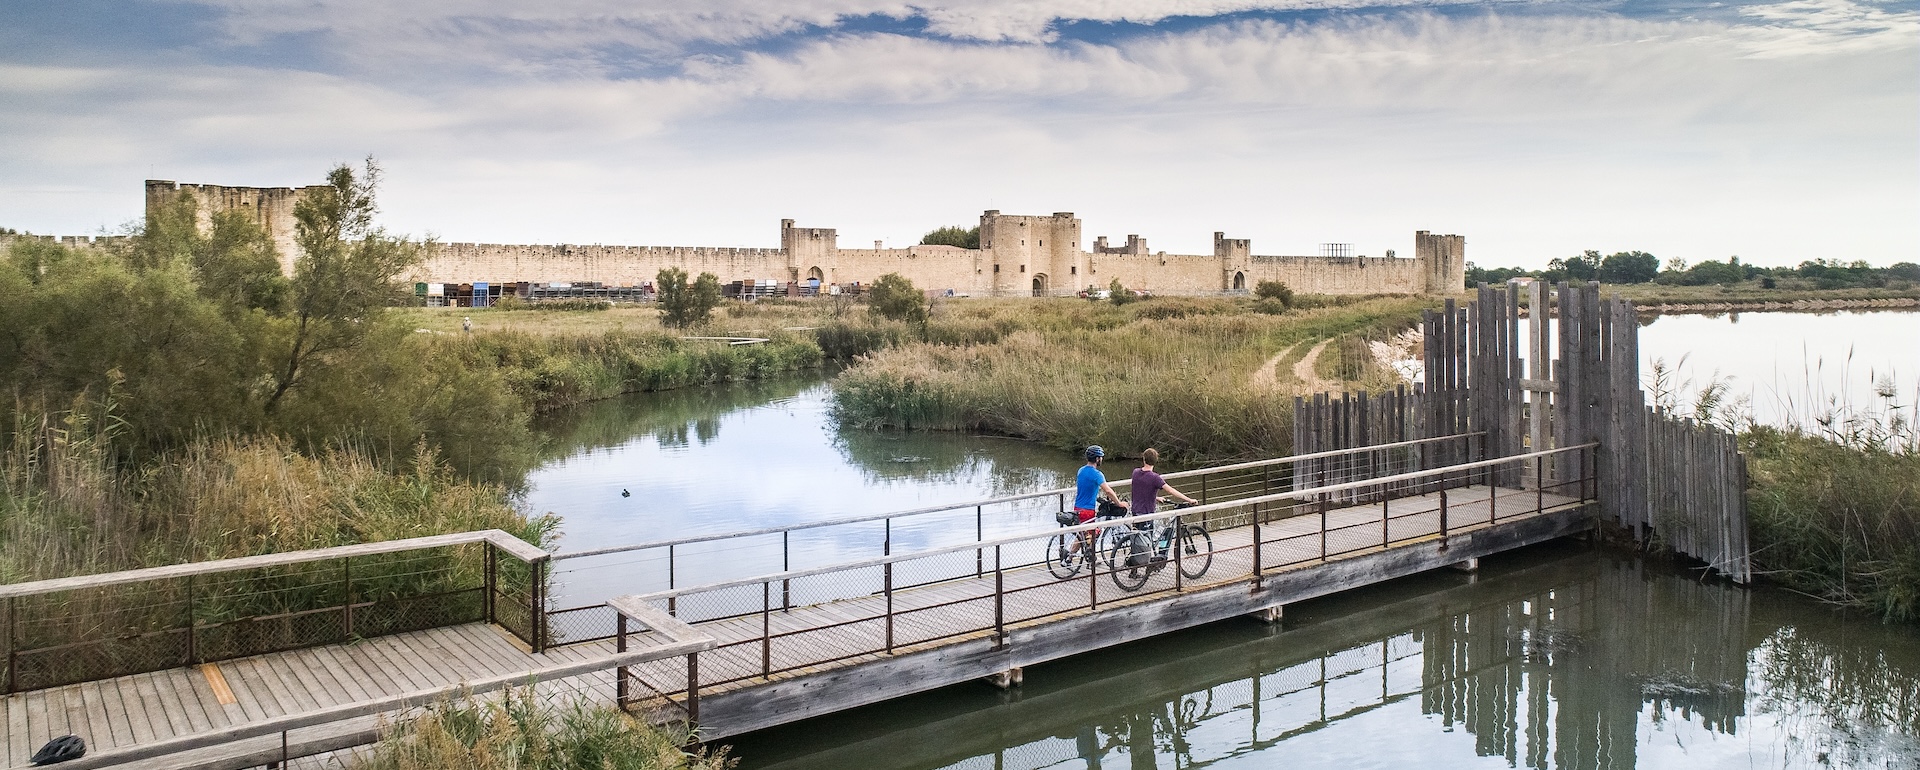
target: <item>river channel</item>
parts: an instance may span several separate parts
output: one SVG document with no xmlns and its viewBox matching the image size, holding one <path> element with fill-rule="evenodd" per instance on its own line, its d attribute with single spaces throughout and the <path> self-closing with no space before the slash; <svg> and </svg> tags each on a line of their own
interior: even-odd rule
<svg viewBox="0 0 1920 770">
<path fill-rule="evenodd" d="M 956 687 L 736 739 L 742 768 L 1137 768 L 1325 766 L 1358 767 L 1920 767 L 1920 633 L 1848 616 L 1783 592 L 1733 588 L 1573 545 L 1558 544 L 1485 561 L 1480 575 L 1431 574 L 1290 608 L 1284 624 L 1226 623 L 1030 669 L 1024 686 L 1006 694 L 981 685 Z M 838 430 L 830 417 L 830 385 L 815 377 L 625 397 L 589 405 L 543 421 L 549 461 L 528 475 L 522 505 L 561 516 L 560 550 L 569 551 L 881 512 L 1065 486 L 1077 464 L 1071 455 L 1031 443 L 992 437 Z M 1869 368 L 1909 378 L 1919 370 L 1920 313 L 1668 316 L 1643 328 L 1643 355 L 1674 361 L 1686 350 L 1688 371 L 1732 374 L 1737 391 L 1800 360 L 1844 360 L 1851 346 L 1855 379 Z M 573 561 L 556 593 L 568 605 L 662 587 L 654 567 L 615 556 Z M 716 552 L 687 554 L 678 574 L 688 582 L 768 571 Z M 870 543 L 818 538 L 795 543 L 796 558 L 814 565 L 870 556 Z M 1050 514 L 1037 508 L 988 521 L 988 537 L 1051 527 Z M 901 550 L 939 543 L 939 532 L 895 532 Z M 1815 381 L 1808 393 L 1853 389 L 1853 380 Z"/>
</svg>

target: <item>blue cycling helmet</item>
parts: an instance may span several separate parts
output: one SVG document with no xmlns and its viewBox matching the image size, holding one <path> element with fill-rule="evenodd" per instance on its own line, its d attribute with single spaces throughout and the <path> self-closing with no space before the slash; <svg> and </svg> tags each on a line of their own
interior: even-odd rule
<svg viewBox="0 0 1920 770">
<path fill-rule="evenodd" d="M 1104 457 L 1105 453 L 1103 448 L 1098 445 L 1091 445 L 1086 448 L 1085 452 L 1085 456 L 1088 461 L 1096 460 Z"/>
</svg>

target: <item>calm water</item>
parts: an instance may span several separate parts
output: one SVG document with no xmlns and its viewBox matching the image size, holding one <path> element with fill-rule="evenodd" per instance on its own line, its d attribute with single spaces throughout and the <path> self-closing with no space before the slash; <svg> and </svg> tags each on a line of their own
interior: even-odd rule
<svg viewBox="0 0 1920 770">
<path fill-rule="evenodd" d="M 1845 617 L 1781 594 L 1725 588 L 1571 548 L 1550 548 L 1491 561 L 1478 579 L 1438 574 L 1291 609 L 1285 632 L 1250 622 L 1224 624 L 1029 670 L 1026 686 L 1010 694 L 966 685 L 751 737 L 735 750 L 749 768 L 1083 768 L 1341 766 L 1374 767 L 1920 767 L 1920 637 Z M 541 425 L 552 458 L 527 478 L 524 507 L 563 514 L 561 550 L 576 550 L 873 513 L 1064 486 L 1078 463 L 1070 454 L 1002 438 L 835 430 L 828 413 L 830 390 L 817 378 L 625 397 L 560 414 Z M 1642 354 L 1674 363 L 1687 356 L 1681 375 L 1704 382 L 1716 370 L 1763 408 L 1770 388 L 1801 387 L 1802 362 L 1854 360 L 1845 382 L 1824 362 L 1815 378 L 1826 393 L 1858 386 L 1868 372 L 1894 374 L 1908 391 L 1920 366 L 1920 312 L 1661 317 L 1642 329 Z M 565 562 L 557 594 L 564 605 L 664 587 L 662 560 L 617 555 Z M 778 570 L 768 553 L 734 546 L 680 551 L 681 585 Z M 871 557 L 879 539 L 878 528 L 794 537 L 793 568 Z M 935 519 L 893 532 L 900 551 L 972 536 L 970 512 L 964 522 Z M 987 520 L 988 537 L 1051 527 L 1050 514 L 1038 509 Z"/>
<path fill-rule="evenodd" d="M 983 684 L 959 686 L 742 737 L 733 745 L 743 769 L 1100 768 L 1106 769 L 1331 767 L 1348 768 L 1726 768 L 1915 767 L 1920 755 L 1920 638 L 1909 630 L 1849 618 L 1776 593 L 1710 585 L 1568 544 L 1486 559 L 1479 577 L 1434 573 L 1290 608 L 1279 629 L 1251 620 L 1228 622 L 1027 669 L 1024 686 L 1005 694 Z"/>
</svg>

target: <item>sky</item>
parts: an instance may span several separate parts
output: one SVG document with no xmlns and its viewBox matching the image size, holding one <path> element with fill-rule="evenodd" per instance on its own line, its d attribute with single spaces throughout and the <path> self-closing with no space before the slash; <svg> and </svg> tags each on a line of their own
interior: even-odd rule
<svg viewBox="0 0 1920 770">
<path fill-rule="evenodd" d="M 1322 242 L 1352 243 L 1357 254 L 1410 256 L 1414 230 L 1464 234 L 1474 263 L 1533 267 L 1589 249 L 1780 265 L 1815 259 L 1920 262 L 1920 1 L 1832 0 L 901 0 L 384 0 L 0 0 L 0 226 L 47 234 L 111 232 L 142 216 L 142 179 L 269 187 L 316 184 L 330 166 L 374 156 L 384 169 L 380 218 L 392 231 L 461 242 L 777 247 L 779 219 L 838 229 L 842 247 L 905 246 L 938 225 L 973 225 L 982 211 L 1079 214 L 1086 238 L 1141 234 L 1156 251 L 1211 254 L 1211 232 L 1252 239 L 1255 254 L 1315 254 Z"/>
</svg>

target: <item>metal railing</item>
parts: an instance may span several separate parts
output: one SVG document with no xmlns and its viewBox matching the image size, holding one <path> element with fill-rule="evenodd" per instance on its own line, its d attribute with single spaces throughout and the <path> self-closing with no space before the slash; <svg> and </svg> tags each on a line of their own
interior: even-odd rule
<svg viewBox="0 0 1920 770">
<path fill-rule="evenodd" d="M 1004 645 L 1010 627 L 1155 596 L 1232 583 L 1255 584 L 1277 571 L 1452 535 L 1550 511 L 1586 505 L 1593 497 L 1594 443 L 1245 498 L 872 559 L 622 597 L 620 603 L 652 602 L 726 641 L 704 655 L 692 689 L 709 691 L 864 656 L 924 649 L 952 638 L 983 636 Z M 1042 544 L 1059 533 L 1092 532 L 1172 519 L 1213 522 L 1211 548 L 1204 553 L 1170 549 L 1165 566 L 1132 591 L 1111 580 L 1115 571 L 1140 568 L 1096 558 L 1086 572 L 1061 580 L 1042 567 Z M 1537 475 L 1533 488 L 1475 485 L 1552 456 L 1575 470 L 1556 482 Z M 1330 501 L 1359 492 L 1373 502 L 1333 509 Z M 682 684 L 652 677 L 647 686 L 668 695 Z M 1185 562 L 1205 557 L 1203 569 Z"/>
<path fill-rule="evenodd" d="M 614 638 L 614 617 L 602 602 L 610 595 L 672 589 L 762 574 L 842 563 L 858 558 L 969 543 L 1053 525 L 1053 513 L 1068 510 L 1074 489 L 1062 488 L 919 508 L 553 554 L 550 591 L 562 596 L 584 593 L 579 586 L 617 569 L 619 578 L 600 581 L 618 586 L 602 595 L 586 595 L 547 611 L 547 644 L 569 644 Z M 1455 456 L 1477 457 L 1484 433 L 1475 432 L 1237 463 L 1165 474 L 1165 478 L 1206 505 L 1294 491 L 1304 485 L 1323 486 L 1427 469 L 1434 446 L 1451 445 Z M 1443 482 L 1446 476 L 1391 483 L 1394 489 L 1366 494 L 1402 494 Z M 972 575 L 985 575 L 987 564 L 984 548 L 975 548 Z M 1212 527 L 1219 513 L 1196 508 L 1199 523 Z M 773 595 L 786 608 L 796 601 L 789 590 Z M 1110 482 L 1119 491 L 1128 487 L 1131 480 L 1121 477 Z M 1358 490 L 1345 496 L 1358 501 Z"/>
<path fill-rule="evenodd" d="M 640 710 L 656 723 L 673 722 L 691 726 L 697 717 L 698 684 L 694 679 L 699 653 L 714 648 L 714 639 L 646 605 L 617 607 L 624 628 L 633 621 L 648 631 L 649 646 L 629 650 L 625 632 L 616 653 L 518 672 L 478 678 L 454 684 L 245 722 L 227 727 L 96 752 L 61 764 L 72 770 L 89 770 L 166 757 L 184 767 L 209 768 L 284 767 L 289 760 L 333 752 L 373 742 L 410 711 L 514 688 L 530 690 L 547 701 L 562 700 L 572 703 L 610 703 L 629 711 Z M 674 665 L 676 660 L 687 670 L 686 689 L 676 697 L 647 698 L 629 693 L 630 667 L 658 664 Z M 590 675 L 615 670 L 613 693 L 600 690 L 607 680 Z"/>
<path fill-rule="evenodd" d="M 0 586 L 0 611 L 4 611 L 4 688 L 10 693 L 468 622 L 494 621 L 537 649 L 542 641 L 545 551 L 496 529 L 45 580 Z"/>
</svg>

